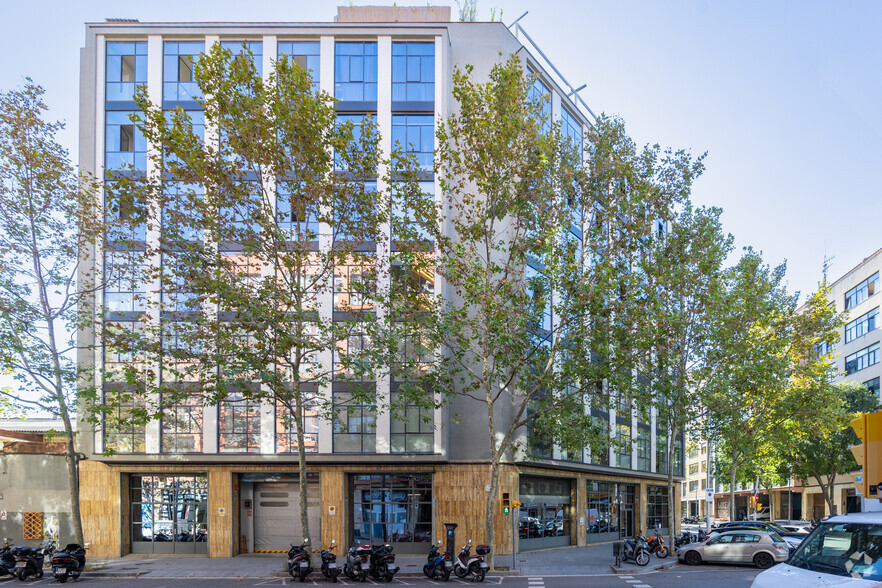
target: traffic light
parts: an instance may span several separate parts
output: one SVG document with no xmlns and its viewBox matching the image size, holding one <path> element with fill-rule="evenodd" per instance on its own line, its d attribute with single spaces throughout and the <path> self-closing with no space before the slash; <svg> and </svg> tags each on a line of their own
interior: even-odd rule
<svg viewBox="0 0 882 588">
<path fill-rule="evenodd" d="M 502 496 L 503 514 L 509 515 L 511 511 L 510 500 L 510 493 L 506 492 L 502 492 Z"/>
<path fill-rule="evenodd" d="M 882 410 L 877 412 L 864 414 L 851 421 L 851 425 L 861 443 L 850 448 L 858 464 L 862 468 L 861 472 L 854 474 L 855 486 L 862 496 L 866 498 L 878 498 L 882 497 L 880 490 L 882 486 L 882 447 Z"/>
<path fill-rule="evenodd" d="M 754 509 L 756 505 L 756 499 L 754 495 L 750 495 L 749 498 L 749 508 Z"/>
</svg>

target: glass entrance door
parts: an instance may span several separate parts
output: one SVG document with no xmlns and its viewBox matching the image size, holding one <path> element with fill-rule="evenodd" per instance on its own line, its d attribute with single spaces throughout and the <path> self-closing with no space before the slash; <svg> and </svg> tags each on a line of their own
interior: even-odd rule
<svg viewBox="0 0 882 588">
<path fill-rule="evenodd" d="M 358 474 L 350 477 L 350 490 L 352 498 L 352 542 L 357 543 L 377 544 L 391 542 L 397 553 L 426 553 L 432 540 L 432 474 Z"/>
</svg>

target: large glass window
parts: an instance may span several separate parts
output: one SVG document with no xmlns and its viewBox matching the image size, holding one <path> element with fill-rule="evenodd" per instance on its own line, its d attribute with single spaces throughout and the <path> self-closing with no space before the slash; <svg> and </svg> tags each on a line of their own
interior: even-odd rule
<svg viewBox="0 0 882 588">
<path fill-rule="evenodd" d="M 630 469 L 632 467 L 631 458 L 632 445 L 631 432 L 631 425 L 617 424 L 616 429 L 617 433 L 615 442 L 616 458 L 616 466 L 620 468 Z"/>
<path fill-rule="evenodd" d="M 641 427 L 638 430 L 638 435 L 636 440 L 637 448 L 637 469 L 641 471 L 650 471 L 650 464 L 651 444 L 650 431 Z"/>
<path fill-rule="evenodd" d="M 668 469 L 667 437 L 663 431 L 657 429 L 656 436 L 656 472 L 666 474 Z"/>
<path fill-rule="evenodd" d="M 166 476 L 162 475 L 132 475 L 130 479 L 131 537 L 133 553 L 207 553 L 208 527 L 207 507 L 208 503 L 208 481 L 206 476 L 193 475 Z"/>
<path fill-rule="evenodd" d="M 201 396 L 191 395 L 182 398 L 176 399 L 174 404 L 164 407 L 161 422 L 161 451 L 165 453 L 198 453 L 203 451 L 203 409 Z"/>
<path fill-rule="evenodd" d="M 246 397 L 241 393 L 234 393 L 219 404 L 219 451 L 223 452 L 254 453 L 260 453 L 260 402 Z"/>
<path fill-rule="evenodd" d="M 880 344 L 876 343 L 861 350 L 845 358 L 845 370 L 846 374 L 850 374 L 866 368 L 879 362 L 879 356 Z"/>
<path fill-rule="evenodd" d="M 391 416 L 391 453 L 432 453 L 434 449 L 434 412 L 432 408 L 415 404 L 405 403 L 401 395 L 394 392 L 391 397 L 395 409 Z"/>
<path fill-rule="evenodd" d="M 668 496 L 668 488 L 664 486 L 647 485 L 647 533 L 657 533 L 663 535 L 668 532 L 668 515 L 669 511 Z"/>
<path fill-rule="evenodd" d="M 119 313 L 143 313 L 146 309 L 147 299 L 146 266 L 145 255 L 144 251 L 122 250 L 110 250 L 105 253 L 104 258 L 105 262 L 104 275 L 105 280 L 104 299 L 104 304 L 108 312 Z"/>
<path fill-rule="evenodd" d="M 238 58 L 245 58 L 249 51 L 253 57 L 253 62 L 258 75 L 263 75 L 263 54 L 261 41 L 221 41 L 221 46 L 225 49 L 229 50 Z"/>
<path fill-rule="evenodd" d="M 434 115 L 393 114 L 392 133 L 393 149 L 401 151 L 406 154 L 415 156 L 420 169 L 427 171 L 433 171 L 434 137 Z"/>
<path fill-rule="evenodd" d="M 276 452 L 281 453 L 294 453 L 298 451 L 297 422 L 286 405 L 279 401 L 276 406 Z M 313 409 L 305 409 L 304 414 L 304 429 L 303 433 L 305 452 L 310 453 L 318 453 L 318 412 Z"/>
<path fill-rule="evenodd" d="M 194 70 L 196 61 L 205 49 L 204 41 L 165 41 L 164 46 L 163 71 L 163 99 L 169 101 L 187 101 L 194 100 L 201 95 L 200 91 L 194 77 Z"/>
<path fill-rule="evenodd" d="M 529 93 L 529 97 L 539 103 L 541 107 L 541 122 L 542 130 L 547 133 L 551 130 L 552 121 L 551 120 L 551 91 L 537 76 L 533 81 Z"/>
<path fill-rule="evenodd" d="M 879 272 L 876 273 L 845 293 L 845 309 L 847 310 L 856 306 L 874 294 L 879 284 Z"/>
<path fill-rule="evenodd" d="M 878 397 L 880 394 L 880 378 L 878 377 L 867 381 L 862 383 L 867 387 L 867 389 Z"/>
<path fill-rule="evenodd" d="M 320 88 L 320 41 L 279 41 L 277 47 L 279 58 L 287 58 L 291 60 L 301 68 L 309 72 L 313 82 L 313 90 L 317 92 Z"/>
<path fill-rule="evenodd" d="M 147 142 L 140 130 L 130 117 L 136 113 L 125 111 L 107 111 L 106 116 L 105 153 L 105 170 L 124 170 L 132 168 L 137 171 L 146 172 L 147 150 Z"/>
<path fill-rule="evenodd" d="M 377 102 L 377 42 L 336 42 L 335 47 L 335 97 L 341 101 L 358 101 Z"/>
<path fill-rule="evenodd" d="M 845 328 L 845 343 L 848 343 L 864 335 L 873 330 L 877 327 L 879 312 L 879 307 L 878 307 L 848 323 Z"/>
<path fill-rule="evenodd" d="M 586 503 L 586 524 L 587 542 L 592 543 L 619 539 L 618 518 L 618 512 L 616 484 L 607 482 L 589 480 L 587 484 Z"/>
<path fill-rule="evenodd" d="M 361 311 L 373 309 L 373 293 L 375 289 L 376 277 L 376 260 L 370 257 L 351 260 L 351 264 L 335 266 L 333 290 L 334 302 L 334 310 L 343 311 Z"/>
<path fill-rule="evenodd" d="M 120 101 L 133 100 L 137 84 L 147 84 L 147 42 L 117 42 L 113 41 L 106 44 L 106 79 L 105 100 L 110 101 Z"/>
<path fill-rule="evenodd" d="M 518 510 L 519 536 L 519 548 L 523 551 L 569 545 L 571 540 L 572 511 L 571 506 L 572 480 L 559 478 L 520 475 L 518 499 L 522 504 Z"/>
<path fill-rule="evenodd" d="M 395 474 L 351 475 L 350 480 L 350 490 L 352 498 L 353 527 L 353 541 L 357 543 L 394 543 L 395 551 L 406 553 L 425 553 L 427 543 L 432 543 L 432 474 Z"/>
<path fill-rule="evenodd" d="M 578 120 L 566 107 L 561 107 L 561 129 L 564 135 L 570 139 L 575 148 L 581 152 L 582 148 L 582 130 L 581 125 Z"/>
<path fill-rule="evenodd" d="M 434 59 L 435 45 L 431 42 L 392 42 L 392 101 L 434 101 Z"/>
<path fill-rule="evenodd" d="M 333 406 L 337 418 L 334 424 L 333 443 L 333 452 L 338 453 L 376 453 L 376 406 L 365 406 L 353 398 L 351 393 L 334 391 L 333 396 Z"/>
<path fill-rule="evenodd" d="M 146 403 L 143 396 L 136 391 L 128 390 L 129 386 L 118 384 L 107 384 L 109 388 L 105 388 L 105 398 L 113 396 L 112 411 L 104 416 L 104 448 L 115 453 L 142 453 L 146 452 L 145 439 L 145 425 L 133 423 L 133 413 L 146 410 Z"/>
</svg>

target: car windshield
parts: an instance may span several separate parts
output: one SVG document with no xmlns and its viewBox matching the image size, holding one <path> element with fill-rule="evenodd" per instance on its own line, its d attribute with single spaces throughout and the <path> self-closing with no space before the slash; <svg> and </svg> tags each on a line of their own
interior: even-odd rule
<svg viewBox="0 0 882 588">
<path fill-rule="evenodd" d="M 793 566 L 824 573 L 876 581 L 882 580 L 882 525 L 853 523 L 824 523 L 809 538 L 801 543 L 789 562 Z"/>
</svg>

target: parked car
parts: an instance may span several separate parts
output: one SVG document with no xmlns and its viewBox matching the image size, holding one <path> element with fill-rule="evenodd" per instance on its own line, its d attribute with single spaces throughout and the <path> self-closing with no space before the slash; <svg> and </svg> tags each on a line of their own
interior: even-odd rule
<svg viewBox="0 0 882 588">
<path fill-rule="evenodd" d="M 755 521 L 764 520 L 769 521 L 771 518 L 771 513 L 770 508 L 766 507 L 767 508 L 763 508 L 757 512 L 748 515 L 748 520 Z"/>
<path fill-rule="evenodd" d="M 734 530 L 758 530 L 776 534 L 781 537 L 794 549 L 799 545 L 806 535 L 800 532 L 795 532 L 789 531 L 776 524 L 763 521 L 739 521 L 735 522 L 729 522 L 721 524 L 717 529 L 712 530 L 711 534 Z"/>
<path fill-rule="evenodd" d="M 715 534 L 703 543 L 694 543 L 682 547 L 678 553 L 678 560 L 690 565 L 698 565 L 704 562 L 741 563 L 752 563 L 762 569 L 769 568 L 776 564 L 787 560 L 789 553 L 788 545 L 781 537 L 774 533 L 754 530 L 741 530 Z"/>
<path fill-rule="evenodd" d="M 786 563 L 759 574 L 752 583 L 752 588 L 816 588 L 832 586 L 841 587 L 878 587 L 882 581 L 882 512 L 868 512 L 834 516 L 823 522 L 807 537 Z"/>
</svg>

